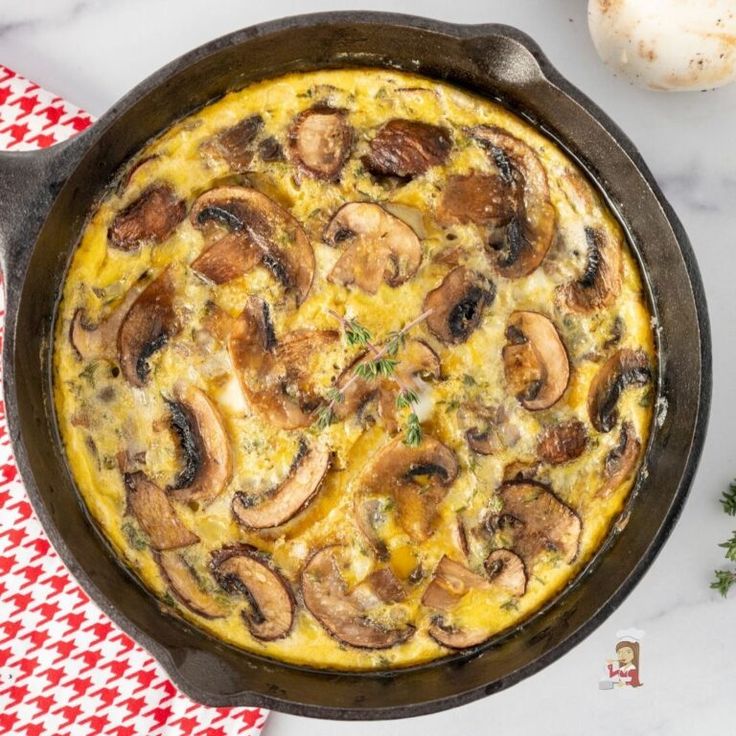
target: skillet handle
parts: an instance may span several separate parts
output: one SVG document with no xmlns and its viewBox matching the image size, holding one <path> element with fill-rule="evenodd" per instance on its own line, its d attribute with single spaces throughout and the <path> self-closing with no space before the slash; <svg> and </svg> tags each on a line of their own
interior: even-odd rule
<svg viewBox="0 0 736 736">
<path fill-rule="evenodd" d="M 25 272 L 26 263 L 34 242 L 56 196 L 86 148 L 88 135 L 81 134 L 69 140 L 45 149 L 23 152 L 0 152 L 0 263 L 5 278 L 6 288 L 11 292 L 13 284 L 19 283 Z"/>
</svg>

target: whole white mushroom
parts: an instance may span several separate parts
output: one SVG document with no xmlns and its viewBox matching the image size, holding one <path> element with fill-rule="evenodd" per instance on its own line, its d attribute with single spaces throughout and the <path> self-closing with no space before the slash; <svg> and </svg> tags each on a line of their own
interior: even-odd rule
<svg viewBox="0 0 736 736">
<path fill-rule="evenodd" d="M 713 89 L 736 79 L 736 0 L 588 0 L 589 29 L 598 54 L 605 63 L 637 85 L 653 90 L 682 91 Z"/>
</svg>

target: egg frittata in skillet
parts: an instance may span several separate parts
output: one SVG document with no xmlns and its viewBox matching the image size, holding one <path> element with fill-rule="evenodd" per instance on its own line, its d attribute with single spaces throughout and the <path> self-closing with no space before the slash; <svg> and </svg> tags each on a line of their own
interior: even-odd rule
<svg viewBox="0 0 736 736">
<path fill-rule="evenodd" d="M 412 665 L 476 646 L 523 621 L 569 584 L 602 543 L 628 497 L 645 453 L 651 423 L 657 358 L 641 274 L 614 217 L 574 163 L 546 137 L 499 105 L 436 81 L 393 70 L 324 70 L 264 81 L 228 95 L 171 127 L 133 158 L 91 214 L 68 270 L 54 338 L 55 407 L 72 475 L 94 519 L 120 558 L 166 607 L 220 640 L 275 659 L 317 667 L 370 670 Z"/>
</svg>

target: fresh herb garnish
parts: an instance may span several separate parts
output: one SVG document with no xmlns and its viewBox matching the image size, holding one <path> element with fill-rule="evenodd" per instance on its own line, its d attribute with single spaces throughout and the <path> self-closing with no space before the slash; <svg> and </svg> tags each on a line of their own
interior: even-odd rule
<svg viewBox="0 0 736 736">
<path fill-rule="evenodd" d="M 710 585 L 711 588 L 717 590 L 724 597 L 726 597 L 730 589 L 736 582 L 736 569 L 719 569 L 714 572 L 714 578 Z M 724 512 L 732 516 L 736 515 L 736 480 L 732 480 L 729 486 L 728 490 L 722 493 L 721 503 L 723 507 Z M 724 557 L 731 562 L 736 562 L 736 531 L 733 531 L 730 539 L 718 545 L 725 550 Z"/>
</svg>

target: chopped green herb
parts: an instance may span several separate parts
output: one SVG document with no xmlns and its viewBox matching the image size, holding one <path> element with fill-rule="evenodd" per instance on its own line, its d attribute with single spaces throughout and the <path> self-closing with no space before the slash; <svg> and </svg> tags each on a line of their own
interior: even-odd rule
<svg viewBox="0 0 736 736">
<path fill-rule="evenodd" d="M 422 428 L 416 413 L 413 412 L 409 414 L 405 431 L 405 437 L 404 442 L 407 446 L 414 447 L 418 446 L 421 442 L 422 436 Z"/>
<path fill-rule="evenodd" d="M 714 574 L 714 578 L 710 585 L 711 588 L 717 590 L 724 597 L 726 597 L 730 589 L 736 582 L 736 571 L 730 570 L 716 570 Z"/>
<path fill-rule="evenodd" d="M 736 516 L 736 479 L 729 484 L 729 489 L 722 493 L 721 503 L 725 512 L 732 516 Z"/>
</svg>

